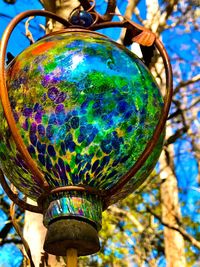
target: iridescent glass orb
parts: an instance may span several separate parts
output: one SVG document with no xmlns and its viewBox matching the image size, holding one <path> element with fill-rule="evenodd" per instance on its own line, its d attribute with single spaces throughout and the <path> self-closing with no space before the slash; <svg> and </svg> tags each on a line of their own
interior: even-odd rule
<svg viewBox="0 0 200 267">
<path fill-rule="evenodd" d="M 146 145 L 152 136 L 161 115 L 163 101 L 157 85 L 152 76 L 141 60 L 127 49 L 104 36 L 93 32 L 71 31 L 45 37 L 29 47 L 14 59 L 7 69 L 7 83 L 12 110 L 18 128 L 29 153 L 35 161 L 51 188 L 70 185 L 86 185 L 101 190 L 105 190 L 114 186 L 124 174 L 128 172 L 142 153 Z M 0 155 L 1 167 L 6 175 L 18 189 L 36 201 L 43 191 L 35 176 L 28 169 L 25 162 L 12 139 L 7 123 L 1 112 L 0 135 Z M 96 222 L 100 220 L 101 215 L 94 215 L 97 211 L 101 213 L 101 201 L 96 201 L 93 196 L 82 195 L 76 192 L 71 192 L 69 196 L 66 192 L 65 200 L 61 201 L 64 196 L 60 197 L 60 206 L 64 205 L 61 214 L 67 214 L 66 207 L 73 206 L 71 213 L 86 217 Z M 163 135 L 159 140 L 157 145 L 144 165 L 122 190 L 119 194 L 112 196 L 111 203 L 123 198 L 137 188 L 149 175 L 156 163 L 162 148 Z M 46 213 L 46 222 L 53 216 L 59 216 L 59 212 L 53 208 Z M 92 206 L 94 202 L 96 206 L 94 213 L 86 211 L 88 205 Z M 68 196 L 70 201 L 65 201 Z"/>
</svg>

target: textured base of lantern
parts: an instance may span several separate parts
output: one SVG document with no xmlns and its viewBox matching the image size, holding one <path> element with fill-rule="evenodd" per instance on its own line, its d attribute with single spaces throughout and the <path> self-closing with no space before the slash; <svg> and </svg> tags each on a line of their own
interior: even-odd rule
<svg viewBox="0 0 200 267">
<path fill-rule="evenodd" d="M 42 202 L 44 213 L 43 221 L 45 226 L 48 227 L 54 221 L 58 220 L 62 218 L 68 219 L 69 218 L 75 218 L 81 221 L 89 221 L 93 225 L 95 225 L 95 227 L 98 231 L 101 229 L 102 213 L 102 202 L 100 198 L 96 195 L 91 195 L 85 192 L 80 192 L 74 191 L 72 192 L 63 192 L 55 194 L 49 196 Z"/>
<path fill-rule="evenodd" d="M 102 203 L 100 198 L 96 195 L 91 195 L 85 192 L 72 191 L 70 192 L 62 192 L 50 195 L 45 199 L 43 201 L 44 216 L 43 219 L 44 224 L 47 228 L 47 233 L 44 245 L 44 250 L 48 253 L 60 256 L 65 256 L 68 249 L 72 248 L 77 250 L 78 256 L 90 255 L 99 251 L 100 247 L 99 243 L 98 232 L 101 228 L 102 210 Z"/>
<path fill-rule="evenodd" d="M 47 253 L 60 256 L 66 256 L 67 249 L 73 248 L 77 250 L 78 256 L 82 256 L 89 255 L 93 254 L 99 251 L 100 247 L 98 233 L 94 226 L 90 223 L 85 221 L 80 220 L 80 218 L 76 219 L 71 219 L 59 219 L 51 223 L 48 228 L 44 245 L 44 249 Z"/>
</svg>

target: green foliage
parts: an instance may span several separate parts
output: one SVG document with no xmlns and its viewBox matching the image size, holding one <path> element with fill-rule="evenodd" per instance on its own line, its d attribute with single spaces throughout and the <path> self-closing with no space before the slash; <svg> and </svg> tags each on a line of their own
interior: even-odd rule
<svg viewBox="0 0 200 267">
<path fill-rule="evenodd" d="M 146 187 L 143 186 L 143 191 L 136 194 L 132 194 L 116 205 L 111 206 L 108 210 L 103 213 L 103 226 L 100 232 L 101 250 L 97 256 L 89 257 L 83 257 L 80 261 L 80 267 L 92 266 L 97 267 L 130 267 L 134 262 L 135 266 L 153 266 L 159 266 L 160 262 L 164 261 L 165 257 L 164 252 L 164 245 L 163 226 L 149 211 L 148 207 L 161 218 L 160 185 L 160 178 L 154 170 L 149 179 L 150 180 Z M 185 242 L 185 249 L 187 261 L 187 267 L 193 267 L 197 260 L 199 251 L 193 247 L 192 247 L 190 242 Z M 192 221 L 189 216 L 184 216 L 182 220 L 182 226 L 190 232 L 194 236 L 199 240 L 199 223 Z"/>
</svg>

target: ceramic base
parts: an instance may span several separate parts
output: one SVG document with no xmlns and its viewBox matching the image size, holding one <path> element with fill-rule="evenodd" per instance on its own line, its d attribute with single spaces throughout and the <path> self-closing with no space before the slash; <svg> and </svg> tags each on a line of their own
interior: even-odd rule
<svg viewBox="0 0 200 267">
<path fill-rule="evenodd" d="M 88 222 L 78 219 L 71 219 L 59 219 L 51 223 L 48 228 L 44 245 L 44 249 L 47 253 L 59 256 L 66 256 L 67 249 L 72 248 L 77 249 L 78 256 L 84 256 L 93 254 L 99 251 L 100 247 L 98 233 L 94 226 Z"/>
</svg>

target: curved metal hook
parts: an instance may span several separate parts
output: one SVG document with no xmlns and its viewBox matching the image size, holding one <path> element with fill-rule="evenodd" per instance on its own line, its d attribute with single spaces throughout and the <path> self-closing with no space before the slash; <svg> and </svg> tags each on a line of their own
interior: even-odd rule
<svg viewBox="0 0 200 267">
<path fill-rule="evenodd" d="M 105 22 L 108 21 L 111 21 L 114 15 L 114 14 L 116 7 L 116 0 L 109 0 L 108 3 L 106 11 L 104 15 L 102 17 L 101 15 L 101 19 Z"/>
<path fill-rule="evenodd" d="M 88 0 L 79 0 L 81 4 L 81 5 L 86 11 L 89 10 L 93 12 L 95 12 L 99 19 L 98 18 L 98 22 L 104 22 L 111 21 L 114 15 L 114 14 L 116 7 L 116 0 L 108 0 L 108 2 L 105 14 L 104 15 L 100 15 L 99 13 L 94 10 L 94 6 L 91 6 L 90 1 Z"/>
<path fill-rule="evenodd" d="M 18 195 L 13 192 L 10 188 L 7 182 L 1 169 L 0 170 L 0 182 L 4 190 L 10 199 L 17 205 L 23 209 L 26 210 L 37 213 L 42 213 L 42 209 L 38 206 L 35 206 L 27 203 L 19 198 Z"/>
</svg>

